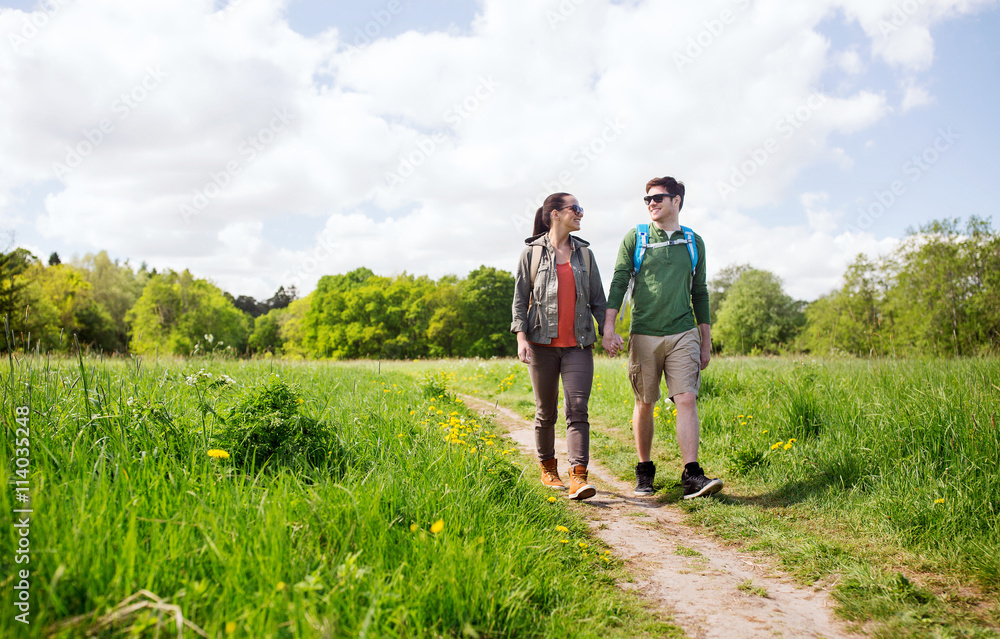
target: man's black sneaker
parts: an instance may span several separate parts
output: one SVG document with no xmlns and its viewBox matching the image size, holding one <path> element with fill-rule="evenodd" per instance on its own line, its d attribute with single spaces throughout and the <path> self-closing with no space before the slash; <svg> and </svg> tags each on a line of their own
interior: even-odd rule
<svg viewBox="0 0 1000 639">
<path fill-rule="evenodd" d="M 681 481 L 683 489 L 683 498 L 687 499 L 714 494 L 723 488 L 723 483 L 720 479 L 707 477 L 703 474 L 693 476 L 689 476 L 686 469 L 682 475 Z"/>
<path fill-rule="evenodd" d="M 654 494 L 653 483 L 655 475 L 655 464 L 651 461 L 647 462 L 641 462 L 636 465 L 636 473 L 637 483 L 634 491 L 634 495 L 639 496 L 645 496 Z"/>
</svg>

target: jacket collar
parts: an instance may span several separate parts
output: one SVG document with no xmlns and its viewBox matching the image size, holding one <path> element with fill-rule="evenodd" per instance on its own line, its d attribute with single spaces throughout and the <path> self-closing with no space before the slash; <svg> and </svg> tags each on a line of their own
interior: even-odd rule
<svg viewBox="0 0 1000 639">
<path fill-rule="evenodd" d="M 529 246 L 542 246 L 547 248 L 551 247 L 547 232 L 539 235 L 533 236 L 525 239 L 525 244 Z M 590 246 L 589 242 L 586 241 L 571 234 L 569 235 L 571 246 L 574 251 L 580 248 Z"/>
</svg>

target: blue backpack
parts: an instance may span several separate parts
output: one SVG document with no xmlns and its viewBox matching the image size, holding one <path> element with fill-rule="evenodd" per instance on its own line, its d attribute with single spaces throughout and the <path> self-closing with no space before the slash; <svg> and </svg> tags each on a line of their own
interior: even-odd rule
<svg viewBox="0 0 1000 639">
<path fill-rule="evenodd" d="M 686 244 L 688 249 L 691 261 L 692 279 L 696 272 L 698 253 L 693 230 L 688 227 L 680 226 L 685 239 L 671 240 L 650 244 L 648 243 L 649 233 L 649 224 L 636 224 L 636 245 L 633 257 L 633 277 L 638 274 L 646 250 L 659 247 Z"/>
</svg>

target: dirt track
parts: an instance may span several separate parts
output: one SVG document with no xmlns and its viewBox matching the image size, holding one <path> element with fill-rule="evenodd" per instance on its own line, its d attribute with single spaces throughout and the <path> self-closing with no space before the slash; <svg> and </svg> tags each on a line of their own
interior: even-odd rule
<svg viewBox="0 0 1000 639">
<path fill-rule="evenodd" d="M 762 637 L 805 638 L 857 637 L 845 631 L 844 624 L 834 618 L 828 593 L 822 589 L 799 586 L 764 559 L 723 544 L 684 524 L 682 511 L 652 498 L 637 498 L 632 495 L 633 486 L 617 479 L 596 460 L 590 462 L 590 481 L 598 490 L 596 496 L 578 504 L 596 536 L 610 545 L 615 556 L 624 561 L 637 580 L 633 583 L 622 583 L 621 587 L 634 589 L 669 615 L 692 638 L 746 639 Z M 533 425 L 510 410 L 471 396 L 463 396 L 466 405 L 475 410 L 492 415 L 529 458 L 535 459 Z M 562 477 L 566 476 L 566 446 L 564 438 L 556 438 L 556 449 Z"/>
</svg>

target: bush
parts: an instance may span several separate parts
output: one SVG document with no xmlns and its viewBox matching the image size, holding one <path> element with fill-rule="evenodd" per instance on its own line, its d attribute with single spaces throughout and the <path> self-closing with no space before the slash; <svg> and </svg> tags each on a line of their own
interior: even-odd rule
<svg viewBox="0 0 1000 639">
<path fill-rule="evenodd" d="M 316 467 L 327 458 L 335 466 L 341 465 L 344 459 L 344 448 L 333 432 L 321 422 L 299 414 L 299 408 L 303 401 L 294 388 L 276 376 L 272 376 L 264 385 L 249 388 L 228 411 L 225 418 L 225 427 L 218 439 L 220 446 L 231 454 L 236 464 L 248 468 L 259 468 L 265 465 L 302 465 Z"/>
</svg>

